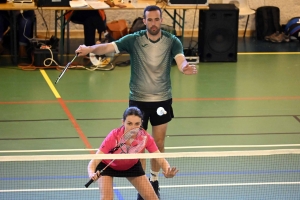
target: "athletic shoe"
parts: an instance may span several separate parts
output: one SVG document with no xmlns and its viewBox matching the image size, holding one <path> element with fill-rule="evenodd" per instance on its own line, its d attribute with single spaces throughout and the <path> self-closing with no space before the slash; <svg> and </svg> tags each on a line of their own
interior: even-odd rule
<svg viewBox="0 0 300 200">
<path fill-rule="evenodd" d="M 137 196 L 137 200 L 144 200 L 138 192 Z"/>
<path fill-rule="evenodd" d="M 283 34 L 283 39 L 284 37 L 283 41 L 286 42 L 290 42 L 290 35 L 286 35 L 285 33 L 281 33 Z"/>
<path fill-rule="evenodd" d="M 283 34 L 281 33 L 278 32 L 280 31 L 277 31 L 270 36 L 270 41 L 272 42 L 279 43 L 283 41 L 284 39 Z"/>
<path fill-rule="evenodd" d="M 153 181 L 155 182 L 150 181 L 151 184 L 158 198 L 160 199 L 160 194 L 159 192 L 160 188 L 159 190 L 159 185 L 158 181 Z M 144 200 L 138 192 L 137 196 L 137 200 Z"/>
<path fill-rule="evenodd" d="M 270 40 L 271 35 L 267 35 L 269 36 L 265 36 L 265 40 L 267 41 L 271 41 Z"/>
<path fill-rule="evenodd" d="M 160 195 L 159 190 L 160 190 L 159 186 L 159 182 L 157 181 L 153 181 L 155 182 L 150 181 L 151 184 L 158 198 L 160 199 Z"/>
</svg>

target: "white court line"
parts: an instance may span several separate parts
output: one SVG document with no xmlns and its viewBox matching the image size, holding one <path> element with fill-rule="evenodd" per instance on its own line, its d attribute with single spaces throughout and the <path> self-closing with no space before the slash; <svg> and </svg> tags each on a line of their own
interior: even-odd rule
<svg viewBox="0 0 300 200">
<path fill-rule="evenodd" d="M 251 186 L 270 185 L 300 185 L 300 182 L 265 182 L 261 183 L 237 183 L 217 184 L 203 184 L 183 185 L 172 185 L 160 186 L 160 188 L 181 188 L 200 187 L 219 187 L 238 186 Z M 55 188 L 51 189 L 25 189 L 5 190 L 0 190 L 0 193 L 9 192 L 41 192 L 50 191 L 48 192 L 57 191 L 72 191 L 77 190 L 75 191 L 84 190 L 97 190 L 100 188 Z M 128 187 L 113 187 L 114 189 L 121 190 L 134 189 L 134 187 L 130 186 Z"/>
<path fill-rule="evenodd" d="M 258 148 L 277 147 L 299 147 L 300 145 L 300 144 L 275 144 L 273 145 L 229 145 L 209 146 L 185 146 L 169 147 L 165 147 L 166 151 L 168 149 L 204 149 L 223 148 Z M 8 150 L 0 151 L 0 153 L 22 153 L 41 152 L 71 152 L 82 151 L 99 150 L 97 149 L 49 149 L 45 150 Z"/>
</svg>

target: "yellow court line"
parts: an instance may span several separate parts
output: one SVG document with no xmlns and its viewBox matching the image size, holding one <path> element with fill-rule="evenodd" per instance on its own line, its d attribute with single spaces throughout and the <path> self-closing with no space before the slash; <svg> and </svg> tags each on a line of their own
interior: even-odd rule
<svg viewBox="0 0 300 200">
<path fill-rule="evenodd" d="M 61 98 L 61 97 L 54 86 L 50 79 L 46 73 L 45 70 L 41 69 L 40 70 L 40 71 L 47 83 L 53 93 L 56 98 Z"/>
<path fill-rule="evenodd" d="M 238 55 L 296 55 L 300 54 L 300 52 L 238 52 Z"/>
</svg>

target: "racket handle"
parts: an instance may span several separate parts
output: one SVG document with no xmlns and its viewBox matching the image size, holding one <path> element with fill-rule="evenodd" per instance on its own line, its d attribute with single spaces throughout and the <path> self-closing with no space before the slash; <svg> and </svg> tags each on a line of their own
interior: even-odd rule
<svg viewBox="0 0 300 200">
<path fill-rule="evenodd" d="M 92 179 L 90 179 L 85 185 L 86 189 L 87 188 L 95 181 Z"/>
</svg>

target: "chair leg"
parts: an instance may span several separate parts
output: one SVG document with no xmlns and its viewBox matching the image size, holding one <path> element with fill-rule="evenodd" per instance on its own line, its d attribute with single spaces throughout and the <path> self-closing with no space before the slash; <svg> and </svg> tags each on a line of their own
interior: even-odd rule
<svg viewBox="0 0 300 200">
<path fill-rule="evenodd" d="M 246 24 L 243 37 L 245 38 L 245 36 L 246 32 L 249 19 L 250 14 L 249 16 L 248 14 Z"/>
</svg>

